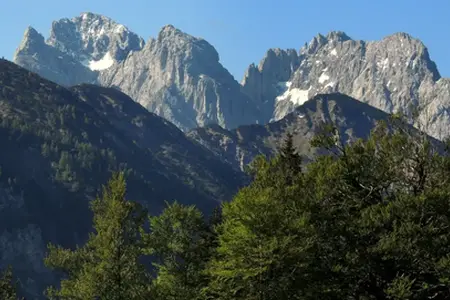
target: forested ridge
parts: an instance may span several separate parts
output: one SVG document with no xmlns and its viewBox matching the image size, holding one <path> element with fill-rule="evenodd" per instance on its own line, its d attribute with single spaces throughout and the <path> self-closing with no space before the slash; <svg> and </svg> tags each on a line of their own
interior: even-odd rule
<svg viewBox="0 0 450 300">
<path fill-rule="evenodd" d="M 239 187 L 245 182 L 244 174 L 235 171 L 202 146 L 186 138 L 183 133 L 172 124 L 148 111 L 118 90 L 89 85 L 66 88 L 53 83 L 6 60 L 0 60 L 0 269 L 5 269 L 10 265 L 19 283 L 20 289 L 29 299 L 41 299 L 42 292 L 47 286 L 58 282 L 60 273 L 45 267 L 43 260 L 48 242 L 69 248 L 85 243 L 92 228 L 92 213 L 89 209 L 89 203 L 98 193 L 113 171 L 123 171 L 127 181 L 127 196 L 142 205 L 154 214 L 161 212 L 166 202 L 176 200 L 185 205 L 196 204 L 198 208 L 205 212 L 211 211 L 221 201 L 230 200 Z"/>
<path fill-rule="evenodd" d="M 224 203 L 210 215 L 204 216 L 196 207 L 169 202 L 161 214 L 149 214 L 143 207 L 126 196 L 126 177 L 124 173 L 116 173 L 91 205 L 94 230 L 85 244 L 71 250 L 50 243 L 45 265 L 65 274 L 59 286 L 48 287 L 46 294 L 50 299 L 450 299 L 450 233 L 449 228 L 450 206 L 450 163 L 449 148 L 443 144 L 437 144 L 427 136 L 411 129 L 396 115 L 387 122 L 380 121 L 367 140 L 361 139 L 347 145 L 341 144 L 335 128 L 328 124 L 312 139 L 313 146 L 323 149 L 313 162 L 304 165 L 292 142 L 292 135 L 288 135 L 277 156 L 270 159 L 258 156 L 247 170 L 253 179 L 250 185 L 241 189 L 230 202 Z M 16 299 L 14 288 L 14 274 L 5 269 L 0 286 L 2 299 Z"/>
</svg>

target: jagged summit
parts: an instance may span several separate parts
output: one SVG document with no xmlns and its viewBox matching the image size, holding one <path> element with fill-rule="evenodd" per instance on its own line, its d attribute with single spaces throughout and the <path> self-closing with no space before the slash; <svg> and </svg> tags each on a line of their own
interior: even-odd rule
<svg viewBox="0 0 450 300">
<path fill-rule="evenodd" d="M 89 19 L 105 19 L 110 20 L 114 22 L 111 18 L 108 17 L 101 14 L 91 12 L 87 11 L 88 12 L 82 12 L 78 17 L 74 17 L 73 19 L 80 18 L 84 20 Z"/>
<path fill-rule="evenodd" d="M 169 24 L 162 26 L 158 34 L 158 40 L 160 40 L 170 38 L 180 38 L 186 40 L 192 41 L 199 40 L 204 40 L 201 38 L 195 37 L 177 28 L 174 25 L 170 24 Z"/>
<path fill-rule="evenodd" d="M 420 40 L 414 37 L 410 34 L 405 32 L 396 32 L 394 33 L 389 35 L 383 38 L 384 39 L 390 40 L 393 39 L 405 39 L 409 41 L 413 41 L 413 40 L 422 44 L 423 44 Z"/>
<path fill-rule="evenodd" d="M 331 31 L 327 34 L 326 38 L 329 40 L 337 41 L 341 42 L 349 40 L 352 40 L 352 38 L 348 36 L 345 32 L 341 31 Z"/>
<path fill-rule="evenodd" d="M 152 39 L 149 43 L 148 48 L 166 49 L 164 51 L 175 54 L 176 53 L 184 52 L 186 56 L 186 59 L 193 59 L 203 61 L 207 61 L 208 65 L 210 61 L 219 62 L 219 55 L 216 49 L 208 42 L 202 38 L 191 35 L 169 24 L 162 27 L 156 40 Z"/>
<path fill-rule="evenodd" d="M 97 72 L 110 68 L 124 60 L 131 51 L 141 50 L 144 45 L 144 40 L 124 26 L 105 16 L 93 13 L 85 12 L 74 18 L 65 18 L 52 22 L 49 38 L 45 41 L 43 36 L 31 27 L 26 29 L 22 42 L 14 56 L 14 62 L 24 67 L 62 85 L 68 86 L 83 83 L 96 83 Z"/>
<path fill-rule="evenodd" d="M 149 110 L 169 120 L 184 130 L 215 123 L 225 128 L 232 128 L 243 124 L 256 123 L 261 124 L 281 119 L 316 94 L 340 92 L 365 102 L 388 113 L 399 112 L 411 115 L 412 108 L 423 108 L 422 120 L 430 126 L 428 133 L 436 137 L 440 136 L 439 131 L 450 126 L 450 110 L 445 109 L 450 103 L 450 80 L 442 79 L 424 44 L 419 40 L 404 32 L 395 33 L 376 41 L 366 41 L 353 39 L 343 31 L 333 31 L 315 36 L 299 50 L 274 48 L 268 50 L 258 64 L 250 64 L 240 84 L 234 78 L 220 63 L 219 54 L 213 46 L 202 38 L 193 36 L 169 24 L 162 27 L 156 37 L 149 40 L 147 44 L 137 35 L 124 26 L 105 16 L 87 12 L 71 19 L 62 19 L 53 23 L 49 39 L 43 43 L 43 37 L 33 30 L 28 30 L 15 58 L 16 63 L 63 85 L 73 85 L 85 82 L 117 87 Z"/>
<path fill-rule="evenodd" d="M 181 32 L 181 30 L 180 30 L 173 25 L 172 24 L 168 24 L 166 25 L 165 25 L 161 28 L 160 33 L 169 33 L 171 32 L 175 33 L 177 32 Z"/>
<path fill-rule="evenodd" d="M 107 86 L 119 86 L 123 91 L 149 110 L 169 120 L 184 130 L 212 123 L 217 123 L 226 128 L 232 128 L 244 123 L 256 123 L 256 110 L 252 105 L 249 98 L 240 91 L 240 85 L 234 78 L 219 62 L 219 55 L 216 49 L 204 39 L 190 35 L 171 25 L 165 25 L 159 32 L 156 38 L 150 39 L 142 50 L 134 52 L 122 64 L 102 72 L 99 79 L 101 83 Z"/>
<path fill-rule="evenodd" d="M 30 26 L 28 26 L 25 31 L 20 45 L 18 47 L 14 55 L 14 61 L 19 52 L 20 53 L 21 53 L 25 51 L 32 51 L 37 48 L 45 44 L 44 36 L 37 32 L 37 30 Z"/>
<path fill-rule="evenodd" d="M 24 34 L 24 38 L 31 39 L 40 39 L 44 40 L 43 34 L 42 36 L 36 29 L 31 26 L 28 26 L 25 31 Z"/>
<path fill-rule="evenodd" d="M 388 113 L 401 112 L 410 117 L 414 108 L 422 109 L 422 114 L 419 118 L 423 128 L 429 126 L 427 133 L 435 137 L 441 138 L 450 118 L 450 111 L 444 108 L 450 106 L 450 97 L 449 80 L 442 79 L 424 44 L 419 40 L 406 33 L 400 32 L 385 37 L 377 41 L 365 41 L 352 39 L 342 31 L 331 31 L 326 36 L 318 34 L 300 50 L 299 65 L 293 72 L 280 72 L 278 68 L 281 63 L 265 63 L 270 56 L 266 55 L 261 61 L 258 72 L 249 68 L 242 83 L 244 91 L 257 103 L 263 102 L 270 106 L 267 110 L 272 112 L 271 121 L 279 120 L 316 94 L 339 92 L 361 100 Z M 263 73 L 272 74 L 261 78 Z"/>
<path fill-rule="evenodd" d="M 70 19 L 65 18 L 52 23 L 52 28 L 47 43 L 61 51 L 68 54 L 82 62 L 93 60 L 96 61 L 103 59 L 118 61 L 125 59 L 129 52 L 139 50 L 144 46 L 144 40 L 130 30 L 125 26 L 116 22 L 110 18 L 102 15 L 91 13 L 82 13 L 80 16 Z"/>
</svg>

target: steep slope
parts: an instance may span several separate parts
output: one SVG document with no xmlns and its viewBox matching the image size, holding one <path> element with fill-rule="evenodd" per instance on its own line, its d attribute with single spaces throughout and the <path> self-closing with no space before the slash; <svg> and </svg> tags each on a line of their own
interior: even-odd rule
<svg viewBox="0 0 450 300">
<path fill-rule="evenodd" d="M 294 49 L 284 50 L 276 48 L 268 50 L 264 58 L 258 66 L 251 64 L 248 68 L 241 83 L 242 85 L 242 91 L 246 94 L 253 100 L 260 111 L 258 118 L 260 124 L 265 124 L 270 120 L 273 114 L 273 108 L 275 104 L 275 98 L 283 92 L 285 88 L 284 82 L 288 81 L 299 65 L 299 58 L 297 53 Z"/>
<path fill-rule="evenodd" d="M 72 56 L 57 49 L 49 45 L 45 42 L 44 37 L 33 28 L 29 27 L 25 32 L 22 42 L 19 46 L 14 56 L 14 62 L 19 65 L 25 67 L 29 70 L 39 74 L 43 77 L 60 84 L 66 86 L 83 82 L 91 83 L 96 82 L 97 74 L 91 70 L 72 57 Z"/>
<path fill-rule="evenodd" d="M 99 81 L 102 85 L 117 87 L 137 101 L 143 106 L 177 125 L 180 129 L 185 130 L 212 123 L 218 124 L 226 128 L 233 128 L 243 124 L 251 124 L 257 121 L 257 111 L 249 98 L 240 91 L 240 85 L 224 67 L 219 63 L 219 55 L 212 45 L 202 39 L 191 36 L 167 24 L 161 31 L 156 39 L 151 39 L 141 51 L 133 52 L 124 62 L 101 73 Z"/>
<path fill-rule="evenodd" d="M 274 155 L 278 147 L 288 132 L 294 133 L 294 143 L 300 153 L 310 158 L 315 154 L 309 143 L 311 139 L 323 123 L 334 123 L 338 128 L 345 144 L 357 138 L 366 138 L 377 121 L 387 119 L 388 114 L 367 104 L 345 95 L 337 93 L 331 94 L 320 94 L 302 104 L 279 121 L 273 122 L 264 126 L 260 125 L 242 126 L 234 130 L 229 131 L 217 126 L 210 126 L 193 130 L 188 133 L 189 137 L 204 145 L 237 169 L 242 169 L 254 159 L 256 155 L 262 154 L 266 156 Z"/>
<path fill-rule="evenodd" d="M 45 42 L 43 36 L 30 27 L 26 30 L 23 39 L 14 56 L 14 62 L 48 79 L 65 86 L 70 86 L 82 83 L 96 83 L 99 71 L 106 69 L 124 60 L 130 52 L 140 50 L 144 45 L 144 40 L 132 32 L 126 27 L 104 16 L 91 13 L 83 13 L 79 16 L 71 19 L 66 18 L 53 22 L 49 38 Z"/>
<path fill-rule="evenodd" d="M 184 130 L 215 123 L 227 128 L 233 128 L 243 124 L 252 124 L 258 121 L 258 110 L 247 95 L 241 92 L 241 86 L 219 62 L 219 55 L 212 45 L 200 38 L 193 37 L 169 25 L 162 28 L 156 39 L 151 39 L 144 47 L 144 41 L 124 26 L 104 16 L 90 13 L 84 13 L 78 17 L 70 19 L 63 19 L 53 22 L 50 36 L 47 41 L 32 28 L 27 29 L 21 44 L 15 53 L 14 61 L 21 66 L 57 83 L 67 86 L 71 86 L 83 83 L 94 83 L 109 87 L 115 87 L 121 90 L 150 111 L 162 116 Z"/>
<path fill-rule="evenodd" d="M 405 33 L 397 33 L 376 41 L 353 40 L 343 32 L 334 31 L 325 36 L 319 34 L 298 51 L 292 50 L 270 49 L 258 65 L 250 64 L 241 83 L 236 82 L 229 72 L 220 64 L 218 52 L 205 40 L 191 36 L 169 25 L 162 28 L 157 37 L 144 45 L 143 40 L 123 26 L 106 17 L 89 13 L 85 13 L 78 17 L 54 22 L 49 39 L 45 42 L 41 35 L 29 27 L 15 56 L 16 63 L 53 81 L 69 86 L 81 83 L 93 83 L 120 89 L 150 111 L 169 120 L 184 131 L 200 126 L 216 124 L 228 129 L 247 124 L 262 124 L 280 119 L 313 96 L 322 93 L 339 92 L 364 101 L 388 113 L 401 112 L 410 117 L 411 121 L 425 129 L 428 134 L 441 139 L 450 135 L 450 79 L 442 78 L 423 43 Z M 416 119 L 412 120 L 415 111 L 420 111 Z"/>
<path fill-rule="evenodd" d="M 230 199 L 237 187 L 245 183 L 245 179 L 239 172 L 235 172 L 203 146 L 189 139 L 174 125 L 163 118 L 149 112 L 120 91 L 109 88 L 104 88 L 93 85 L 83 85 L 70 88 L 81 99 L 85 101 L 99 113 L 105 115 L 111 125 L 123 133 L 136 145 L 144 151 L 148 151 L 161 165 L 160 170 L 172 175 L 182 182 L 194 187 L 197 192 L 202 194 L 205 198 L 221 200 Z"/>
<path fill-rule="evenodd" d="M 397 33 L 378 41 L 367 42 L 353 40 L 342 32 L 330 32 L 327 36 L 319 35 L 313 38 L 311 42 L 301 49 L 299 55 L 299 67 L 291 74 L 289 79 L 278 80 L 274 79 L 267 83 L 273 90 L 280 85 L 285 87 L 272 101 L 272 120 L 278 120 L 315 95 L 321 93 L 340 92 L 365 101 L 369 104 L 388 113 L 401 112 L 411 117 L 413 110 L 419 109 L 420 113 L 418 120 L 425 128 L 428 133 L 439 138 L 448 135 L 449 118 L 448 111 L 450 97 L 449 80 L 441 78 L 434 62 L 430 59 L 428 51 L 422 42 L 404 33 Z M 251 71 L 246 77 L 242 85 L 249 95 L 259 93 L 250 87 L 252 81 L 257 80 Z M 265 68 L 261 68 L 260 72 L 265 72 Z"/>
<path fill-rule="evenodd" d="M 111 171 L 121 169 L 126 171 L 129 190 L 129 198 L 138 201 L 153 212 L 160 212 L 165 200 L 174 200 L 195 205 L 208 212 L 222 200 L 229 199 L 234 192 L 245 181 L 241 173 L 234 171 L 200 145 L 189 140 L 172 124 L 148 112 L 118 90 L 92 86 L 78 86 L 69 90 L 46 80 L 9 62 L 1 60 L 0 65 L 0 198 L 0 227 L 4 229 L 0 234 L 0 269 L 11 263 L 28 297 L 32 299 L 40 296 L 43 288 L 55 279 L 55 274 L 45 269 L 42 262 L 47 242 L 54 242 L 70 248 L 84 241 L 91 227 L 91 218 L 87 202 L 96 195 L 100 186 L 108 179 Z"/>
</svg>

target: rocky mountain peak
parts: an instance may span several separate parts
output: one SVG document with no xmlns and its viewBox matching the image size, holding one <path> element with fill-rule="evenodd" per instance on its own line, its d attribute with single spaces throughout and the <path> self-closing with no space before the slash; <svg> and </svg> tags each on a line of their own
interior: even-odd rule
<svg viewBox="0 0 450 300">
<path fill-rule="evenodd" d="M 20 53 L 22 53 L 28 51 L 32 51 L 46 44 L 43 36 L 34 29 L 34 28 L 30 26 L 25 30 L 22 41 L 18 48 L 17 49 L 15 54 L 13 55 L 15 56 Z"/>
<path fill-rule="evenodd" d="M 34 27 L 28 26 L 25 31 L 24 34 L 23 40 L 27 40 L 40 41 L 44 42 L 44 37 L 33 28 Z"/>
<path fill-rule="evenodd" d="M 273 48 L 268 50 L 263 58 L 257 68 L 254 63 L 248 67 L 241 84 L 243 92 L 253 99 L 261 114 L 259 120 L 260 124 L 266 123 L 270 120 L 273 110 L 274 102 L 276 97 L 281 91 L 285 89 L 285 84 L 298 67 L 300 62 L 298 54 L 295 49 L 289 49 L 285 50 L 277 48 Z"/>
<path fill-rule="evenodd" d="M 343 43 L 349 41 L 353 41 L 345 32 L 341 31 L 331 31 L 325 36 L 319 33 L 308 43 L 300 50 L 300 55 L 310 55 L 316 53 L 322 49 L 326 46 L 330 46 Z"/>
<path fill-rule="evenodd" d="M 447 128 L 450 112 L 441 108 L 449 105 L 450 91 L 446 80 L 442 80 L 435 64 L 431 59 L 427 49 L 421 41 L 405 33 L 395 33 L 377 41 L 364 41 L 351 39 L 344 32 L 334 31 L 324 36 L 320 34 L 315 37 L 300 50 L 300 65 L 292 74 L 288 80 L 279 80 L 280 92 L 275 96 L 272 121 L 279 120 L 316 94 L 340 92 L 365 102 L 388 113 L 400 112 L 412 118 L 412 111 L 417 108 L 427 115 L 419 117 L 430 129 L 426 132 L 435 137 L 442 137 L 437 128 Z M 262 91 L 250 89 L 246 91 L 255 100 L 259 99 L 256 95 Z M 269 104 L 271 99 L 266 99 Z"/>
<path fill-rule="evenodd" d="M 92 69 L 98 70 L 102 68 L 106 68 L 116 61 L 121 61 L 126 58 L 129 52 L 142 49 L 144 45 L 143 39 L 138 36 L 123 25 L 118 23 L 107 17 L 98 14 L 90 13 L 83 13 L 79 16 L 71 19 L 65 18 L 53 22 L 49 39 L 47 41 L 48 44 L 86 64 Z M 103 59 L 102 66 L 93 64 Z"/>
<path fill-rule="evenodd" d="M 188 35 L 184 33 L 171 24 L 166 24 L 168 25 L 163 26 L 160 31 L 158 35 L 161 39 L 172 35 Z"/>
<path fill-rule="evenodd" d="M 162 27 L 156 40 L 151 40 L 148 46 L 153 51 L 160 52 L 163 56 L 167 55 L 168 57 L 173 56 L 184 56 L 183 60 L 188 60 L 205 61 L 207 64 L 219 62 L 219 54 L 213 46 L 204 39 L 190 35 L 175 27 L 169 24 Z"/>
<path fill-rule="evenodd" d="M 83 13 L 71 19 L 63 18 L 52 23 L 49 39 L 45 41 L 43 36 L 31 28 L 26 29 L 22 43 L 14 55 L 14 62 L 19 65 L 39 74 L 44 77 L 64 86 L 70 86 L 82 83 L 96 83 L 99 71 L 107 69 L 124 60 L 131 51 L 143 49 L 144 40 L 124 26 L 107 17 L 92 13 Z"/>
<path fill-rule="evenodd" d="M 304 53 L 308 54 L 316 52 L 318 49 L 327 43 L 327 39 L 320 33 L 314 37 L 313 38 L 309 43 L 307 43 L 305 47 L 301 49 L 300 53 L 304 54 Z"/>
<path fill-rule="evenodd" d="M 219 54 L 213 46 L 202 38 L 192 36 L 171 25 L 162 27 L 156 38 L 149 41 L 141 51 L 134 52 L 121 64 L 100 73 L 100 83 L 106 86 L 116 86 L 149 110 L 169 120 L 184 130 L 207 124 L 216 123 L 226 128 L 235 127 L 244 123 L 253 123 L 257 121 L 255 109 L 250 102 L 249 98 L 241 92 L 239 83 L 232 76 L 219 62 Z"/>
<path fill-rule="evenodd" d="M 267 51 L 264 57 L 260 62 L 258 68 L 260 72 L 273 72 L 274 65 L 279 65 L 281 61 L 280 69 L 281 68 L 285 69 L 287 67 L 286 63 L 291 65 L 290 70 L 298 61 L 298 55 L 295 49 L 288 49 L 284 50 L 279 48 L 272 48 Z"/>
<path fill-rule="evenodd" d="M 331 31 L 327 34 L 326 39 L 329 41 L 333 41 L 342 42 L 350 40 L 352 40 L 345 32 L 341 31 Z"/>
</svg>

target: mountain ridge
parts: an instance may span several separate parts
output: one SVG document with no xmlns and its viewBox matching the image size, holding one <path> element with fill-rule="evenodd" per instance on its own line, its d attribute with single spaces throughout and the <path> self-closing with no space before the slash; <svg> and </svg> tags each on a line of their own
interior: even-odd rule
<svg viewBox="0 0 450 300">
<path fill-rule="evenodd" d="M 313 136 L 320 131 L 324 122 L 336 126 L 342 139 L 342 143 L 347 144 L 359 138 L 366 139 L 378 121 L 389 119 L 388 114 L 361 101 L 340 93 L 318 94 L 304 103 L 280 120 L 263 125 L 256 124 L 241 126 L 232 130 L 227 130 L 217 125 L 213 125 L 194 129 L 188 132 L 188 137 L 197 141 L 218 155 L 223 155 L 225 161 L 237 169 L 243 170 L 258 155 L 263 155 L 267 157 L 272 157 L 278 152 L 278 148 L 289 133 L 293 134 L 293 141 L 298 153 L 305 157 L 306 161 L 311 161 L 316 153 L 309 143 Z"/>
<path fill-rule="evenodd" d="M 194 204 L 206 213 L 212 210 L 222 201 L 229 200 L 241 185 L 245 185 L 248 179 L 243 173 L 233 169 L 198 143 L 187 138 L 175 125 L 143 108 L 126 95 L 116 89 L 87 84 L 70 88 L 60 86 L 6 60 L 0 60 L 0 139 L 1 143 L 0 168 L 0 227 L 4 229 L 0 234 L 0 270 L 12 265 L 15 274 L 20 280 L 20 287 L 29 299 L 41 299 L 43 288 L 55 283 L 59 275 L 44 267 L 43 260 L 48 242 L 71 248 L 83 243 L 92 229 L 91 216 L 88 204 L 98 193 L 113 171 L 122 170 L 126 173 L 129 199 L 140 203 L 153 214 L 160 212 L 168 201 L 176 200 L 181 203 L 190 205 Z"/>
<path fill-rule="evenodd" d="M 100 66 L 94 71 L 85 70 L 90 64 L 80 64 L 79 70 L 70 74 L 76 77 L 73 82 L 78 84 L 82 81 L 118 88 L 149 110 L 167 119 L 184 131 L 214 123 L 228 129 L 248 124 L 263 124 L 280 119 L 310 98 L 318 94 L 340 92 L 358 99 L 364 99 L 371 105 L 389 113 L 402 113 L 408 116 L 411 122 L 427 131 L 432 136 L 442 139 L 449 135 L 450 117 L 450 96 L 449 79 L 442 78 L 435 63 L 431 59 L 426 46 L 419 40 L 404 32 L 397 32 L 376 41 L 355 40 L 342 31 L 332 31 L 314 36 L 309 43 L 299 49 L 268 49 L 258 65 L 250 64 L 240 84 L 220 62 L 219 55 L 215 48 L 204 39 L 192 36 L 171 25 L 162 26 L 156 38 L 150 38 L 147 43 L 130 31 L 122 38 L 139 40 L 136 47 L 127 47 L 122 60 L 106 59 L 103 55 L 108 47 L 92 39 L 98 32 L 95 22 L 101 23 L 102 16 L 93 14 L 91 23 L 82 20 L 89 17 L 82 15 L 76 18 L 57 21 L 52 27 L 54 33 L 53 45 L 59 45 L 57 50 L 63 50 L 64 39 L 59 39 L 57 33 L 67 31 L 89 36 L 82 41 L 90 40 L 96 46 L 89 50 Z M 46 77 L 61 78 L 66 84 L 71 79 L 63 74 L 67 67 L 42 53 L 52 52 L 43 47 L 33 51 L 19 51 L 15 57 L 15 62 Z M 61 26 L 76 26 L 77 30 L 62 30 Z M 123 26 L 109 19 L 110 26 Z M 415 110 L 419 111 L 418 118 L 413 120 Z M 95 27 L 82 27 L 86 23 Z"/>
</svg>

